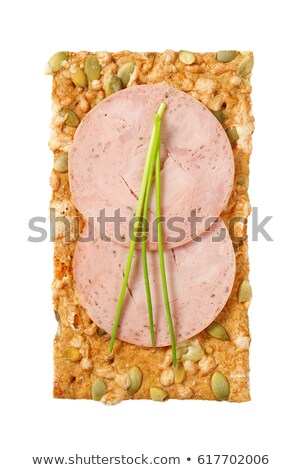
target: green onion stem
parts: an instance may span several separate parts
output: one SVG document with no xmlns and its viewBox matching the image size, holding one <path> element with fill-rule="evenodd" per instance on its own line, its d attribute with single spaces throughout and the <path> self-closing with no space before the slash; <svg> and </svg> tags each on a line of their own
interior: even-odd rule
<svg viewBox="0 0 302 470">
<path fill-rule="evenodd" d="M 121 313 L 124 299 L 128 283 L 136 242 L 136 234 L 140 224 L 146 193 L 150 172 L 150 168 L 153 161 L 155 161 L 160 139 L 160 124 L 162 115 L 166 107 L 165 103 L 162 102 L 155 116 L 153 129 L 149 143 L 140 191 L 136 212 L 132 238 L 130 244 L 121 291 L 119 296 L 115 319 L 111 336 L 110 345 L 110 351 L 112 352 Z M 154 170 L 154 163 L 153 168 Z"/>
<path fill-rule="evenodd" d="M 172 350 L 173 365 L 176 366 L 176 347 L 174 330 L 172 317 L 170 307 L 167 285 L 164 257 L 163 241 L 161 219 L 161 209 L 160 198 L 161 194 L 160 185 L 160 147 L 158 147 L 155 170 L 156 199 L 156 214 L 157 220 L 158 242 L 158 248 L 160 263 L 160 267 L 162 282 L 162 287 L 167 318 L 168 323 L 171 342 Z"/>
</svg>

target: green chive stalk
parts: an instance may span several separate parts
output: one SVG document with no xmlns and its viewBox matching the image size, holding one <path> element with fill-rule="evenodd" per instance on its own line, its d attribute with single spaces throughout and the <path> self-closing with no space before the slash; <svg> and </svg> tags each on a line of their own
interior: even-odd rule
<svg viewBox="0 0 302 470">
<path fill-rule="evenodd" d="M 155 337 L 153 316 L 153 312 L 151 295 L 149 279 L 148 271 L 147 252 L 147 229 L 148 211 L 151 191 L 154 172 L 156 158 L 157 156 L 157 150 L 160 145 L 160 131 L 157 137 L 157 141 L 153 143 L 155 151 L 152 157 L 148 179 L 145 197 L 143 214 L 142 229 L 143 236 L 142 245 L 142 256 L 143 268 L 145 283 L 147 302 L 148 306 L 149 320 L 150 329 L 151 341 L 152 346 L 155 346 Z M 155 120 L 161 121 L 162 115 L 166 107 L 166 103 L 162 103 L 156 115 L 155 116 Z"/>
<path fill-rule="evenodd" d="M 174 329 L 172 317 L 170 307 L 167 284 L 165 267 L 164 256 L 163 241 L 161 219 L 161 203 L 160 205 L 161 197 L 160 174 L 160 145 L 158 148 L 155 169 L 156 200 L 156 213 L 157 221 L 158 243 L 158 249 L 159 255 L 161 276 L 162 282 L 162 287 L 167 318 L 171 342 L 173 363 L 174 367 L 176 366 L 176 347 Z"/>
<path fill-rule="evenodd" d="M 134 252 L 137 240 L 136 235 L 138 229 L 141 222 L 141 218 L 145 201 L 146 194 L 150 173 L 151 165 L 153 165 L 153 172 L 154 170 L 154 163 L 156 159 L 157 151 L 160 141 L 160 128 L 161 118 L 166 106 L 165 102 L 161 104 L 155 116 L 153 128 L 148 148 L 139 197 L 135 217 L 136 215 L 133 231 L 133 235 L 130 244 L 126 265 L 124 273 L 124 277 L 118 301 L 117 309 L 110 342 L 110 351 L 112 352 L 116 335 L 121 313 L 128 282 L 133 259 Z M 153 313 L 152 315 L 152 325 L 153 323 Z M 150 293 L 150 285 L 149 287 L 149 295 Z M 148 192 L 150 193 L 151 186 Z M 152 184 L 152 177 L 151 182 Z M 150 300 L 151 302 L 151 295 Z"/>
</svg>

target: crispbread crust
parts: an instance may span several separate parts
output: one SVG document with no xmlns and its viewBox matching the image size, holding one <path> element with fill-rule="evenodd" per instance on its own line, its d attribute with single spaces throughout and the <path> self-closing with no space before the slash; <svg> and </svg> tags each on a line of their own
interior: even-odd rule
<svg viewBox="0 0 302 470">
<path fill-rule="evenodd" d="M 189 360 L 185 364 L 186 374 L 183 383 L 167 385 L 171 380 L 171 348 L 142 348 L 117 340 L 112 355 L 109 351 L 109 335 L 98 336 L 98 326 L 91 322 L 76 293 L 72 270 L 72 263 L 78 230 L 71 224 L 70 240 L 66 242 L 63 224 L 55 224 L 53 302 L 59 326 L 54 342 L 54 398 L 91 398 L 91 385 L 98 376 L 106 382 L 106 393 L 102 399 L 105 404 L 114 404 L 126 399 L 150 399 L 150 387 L 161 387 L 167 391 L 169 398 L 216 400 L 210 385 L 212 373 L 217 369 L 228 378 L 230 385 L 229 401 L 242 402 L 250 399 L 249 386 L 249 350 L 250 338 L 248 320 L 248 302 L 239 303 L 237 299 L 238 287 L 243 280 L 248 278 L 249 265 L 246 235 L 247 226 L 240 220 L 234 227 L 232 235 L 242 241 L 233 244 L 236 254 L 236 276 L 232 292 L 226 305 L 216 321 L 224 326 L 230 337 L 230 341 L 218 340 L 203 332 L 196 336 L 205 351 L 205 355 L 198 364 Z M 251 152 L 251 139 L 254 128 L 250 96 L 252 90 L 249 78 L 238 77 L 238 64 L 247 56 L 252 56 L 251 52 L 240 52 L 230 63 L 217 62 L 215 53 L 195 54 L 195 63 L 187 66 L 181 62 L 176 52 L 169 50 L 162 53 L 136 53 L 124 51 L 118 53 L 98 52 L 96 54 L 103 68 L 100 80 L 89 82 L 87 89 L 75 87 L 70 79 L 70 71 L 75 64 L 83 66 L 88 52 L 70 53 L 61 70 L 53 75 L 52 97 L 53 103 L 52 133 L 49 145 L 56 159 L 60 153 L 68 153 L 73 140 L 75 128 L 66 125 L 59 111 L 63 108 L 73 109 L 81 120 L 88 111 L 105 98 L 104 86 L 109 76 L 116 73 L 121 65 L 131 61 L 136 65 L 127 86 L 164 83 L 189 93 L 201 101 L 212 111 L 223 109 L 226 116 L 223 127 L 236 126 L 240 138 L 233 146 L 235 166 L 235 176 L 232 194 L 222 216 L 226 224 L 234 217 L 246 219 L 250 212 L 248 193 L 249 159 Z M 53 191 L 51 205 L 56 211 L 56 216 L 78 217 L 80 229 L 84 226 L 85 222 L 74 206 L 71 197 L 67 173 L 59 173 L 53 169 L 50 180 Z M 133 365 L 139 366 L 143 373 L 142 387 L 132 396 L 127 390 L 127 373 Z M 66 349 L 70 347 L 77 349 L 79 353 L 75 362 L 66 358 Z"/>
</svg>

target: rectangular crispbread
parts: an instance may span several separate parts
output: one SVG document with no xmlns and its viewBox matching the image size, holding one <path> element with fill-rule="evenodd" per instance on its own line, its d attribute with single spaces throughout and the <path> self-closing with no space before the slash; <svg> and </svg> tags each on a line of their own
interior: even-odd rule
<svg viewBox="0 0 302 470">
<path fill-rule="evenodd" d="M 63 107 L 73 110 L 80 119 L 105 97 L 104 87 L 109 77 L 117 72 L 122 64 L 133 62 L 135 67 L 127 87 L 143 84 L 167 84 L 191 94 L 213 111 L 222 110 L 226 119 L 222 124 L 224 128 L 235 126 L 240 137 L 233 145 L 235 165 L 235 177 L 233 190 L 229 202 L 222 215 L 226 225 L 232 217 L 239 217 L 232 235 L 240 242 L 234 243 L 237 268 L 234 286 L 227 304 L 216 320 L 228 333 L 230 340 L 226 341 L 214 338 L 204 331 L 197 336 L 205 354 L 199 362 L 187 361 L 185 365 L 185 378 L 181 384 L 174 384 L 171 360 L 171 348 L 142 348 L 116 340 L 114 355 L 109 352 L 109 334 L 100 335 L 99 329 L 89 318 L 85 310 L 80 304 L 75 290 L 72 269 L 73 255 L 76 243 L 76 231 L 72 225 L 69 239 L 66 243 L 63 223 L 57 224 L 54 247 L 54 265 L 53 302 L 59 326 L 54 343 L 54 398 L 90 399 L 92 383 L 99 377 L 106 383 L 106 392 L 101 401 L 107 404 L 114 404 L 127 399 L 150 399 L 150 387 L 160 387 L 168 392 L 168 398 L 217 400 L 211 388 L 211 376 L 215 370 L 222 372 L 230 383 L 229 401 L 240 402 L 249 400 L 249 349 L 250 339 L 247 313 L 249 302 L 238 302 L 237 294 L 239 285 L 248 278 L 249 265 L 245 223 L 240 218 L 246 219 L 250 211 L 248 194 L 249 164 L 253 126 L 250 95 L 251 91 L 250 74 L 242 77 L 242 61 L 253 56 L 251 52 L 238 53 L 234 59 L 226 63 L 217 61 L 216 53 L 195 53 L 195 62 L 189 66 L 183 63 L 176 52 L 169 50 L 162 53 L 135 53 L 124 51 L 117 53 L 100 52 L 96 54 L 102 67 L 101 80 L 88 81 L 88 89 L 75 87 L 70 78 L 70 69 L 76 65 L 83 66 L 89 52 L 69 53 L 60 70 L 53 74 L 52 96 L 53 104 L 52 132 L 49 146 L 54 153 L 55 162 L 61 154 L 67 154 L 72 144 L 75 128 L 66 125 L 64 116 L 59 113 Z M 67 172 L 60 172 L 53 169 L 50 180 L 53 193 L 50 207 L 56 210 L 56 216 L 74 217 L 79 216 L 71 197 Z M 128 370 L 136 365 L 143 371 L 143 378 L 141 388 L 133 395 L 128 391 L 129 381 Z M 80 216 L 80 228 L 85 225 Z"/>
</svg>

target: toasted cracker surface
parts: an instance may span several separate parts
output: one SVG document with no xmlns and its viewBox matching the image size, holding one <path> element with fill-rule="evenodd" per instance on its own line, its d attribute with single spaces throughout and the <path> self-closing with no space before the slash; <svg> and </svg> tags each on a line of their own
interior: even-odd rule
<svg viewBox="0 0 302 470">
<path fill-rule="evenodd" d="M 240 220 L 235 224 L 231 236 L 241 241 L 233 244 L 236 254 L 236 276 L 232 292 L 226 305 L 216 321 L 224 327 L 231 339 L 227 341 L 213 338 L 205 331 L 185 343 L 194 345 L 198 340 L 204 351 L 204 356 L 197 362 L 185 361 L 185 377 L 182 383 L 175 385 L 170 348 L 142 348 L 117 340 L 113 354 L 109 352 L 109 334 L 99 335 L 99 328 L 89 318 L 76 293 L 72 269 L 73 254 L 79 229 L 84 227 L 85 222 L 73 204 L 68 181 L 68 173 L 59 172 L 54 169 L 51 174 L 50 181 L 53 192 L 50 206 L 56 210 L 56 216 L 64 216 L 72 220 L 76 215 L 78 224 L 71 224 L 68 242 L 64 223 L 56 224 L 54 251 L 54 268 L 53 297 L 54 307 L 59 326 L 54 342 L 54 394 L 55 398 L 90 399 L 92 383 L 99 377 L 106 383 L 106 392 L 101 401 L 107 404 L 114 404 L 126 399 L 149 399 L 151 387 L 159 387 L 167 391 L 169 398 L 217 400 L 211 388 L 211 377 L 214 371 L 220 371 L 226 376 L 230 384 L 229 402 L 241 402 L 249 400 L 249 350 L 250 338 L 248 320 L 248 302 L 239 303 L 237 299 L 238 287 L 243 280 L 248 279 L 249 266 L 247 242 L 245 238 L 247 226 Z M 89 110 L 105 98 L 105 86 L 109 76 L 117 74 L 122 64 L 133 62 L 135 67 L 127 86 L 134 86 L 142 84 L 166 84 L 191 94 L 213 111 L 222 110 L 226 118 L 222 124 L 225 129 L 235 125 L 240 138 L 233 145 L 235 176 L 233 191 L 222 216 L 227 225 L 232 217 L 245 218 L 251 213 L 248 195 L 249 163 L 253 125 L 250 96 L 251 92 L 250 75 L 244 78 L 238 75 L 239 64 L 247 57 L 253 57 L 251 52 L 238 53 L 234 59 L 227 63 L 218 62 L 215 53 L 195 53 L 195 62 L 189 66 L 182 63 L 177 52 L 169 50 L 162 53 L 136 53 L 125 51 L 117 53 L 97 52 L 96 56 L 102 66 L 101 80 L 89 81 L 86 89 L 75 86 L 71 79 L 71 73 L 76 65 L 83 67 L 89 52 L 69 53 L 60 70 L 53 74 L 52 97 L 53 105 L 52 131 L 49 145 L 54 154 L 54 162 L 63 154 L 67 154 L 72 144 L 75 128 L 67 125 L 65 117 L 60 114 L 62 108 L 72 109 L 81 121 Z M 134 395 L 129 392 L 129 369 L 137 365 L 143 373 L 142 385 Z"/>
</svg>

